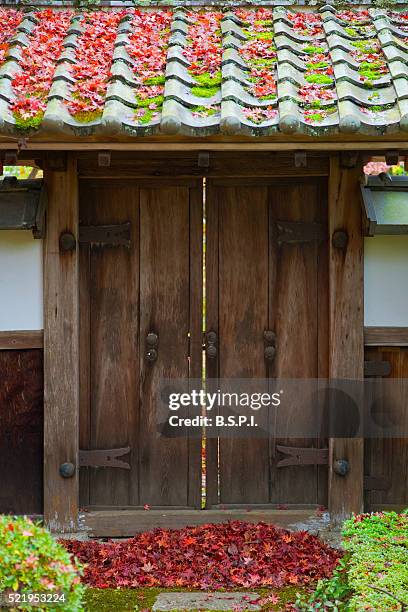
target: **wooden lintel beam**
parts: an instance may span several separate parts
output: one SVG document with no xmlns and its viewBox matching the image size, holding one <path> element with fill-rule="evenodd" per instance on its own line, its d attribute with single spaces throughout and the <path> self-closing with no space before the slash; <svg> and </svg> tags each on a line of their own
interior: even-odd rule
<svg viewBox="0 0 408 612">
<path fill-rule="evenodd" d="M 69 231 L 78 236 L 78 186 L 76 160 L 71 153 L 68 157 L 66 170 L 48 170 L 45 177 L 48 187 L 47 231 L 44 246 L 44 430 L 44 517 L 47 525 L 53 532 L 71 532 L 77 530 L 78 510 L 78 438 L 79 404 L 78 263 L 78 250 L 60 252 L 59 243 L 60 233 Z M 60 473 L 61 464 L 73 464 L 73 476 L 64 478 Z M 66 476 L 70 470 L 65 470 Z"/>
<path fill-rule="evenodd" d="M 43 348 L 43 330 L 31 330 L 23 331 L 17 330 L 19 331 L 0 331 L 0 350 L 21 350 Z"/>
<path fill-rule="evenodd" d="M 320 151 L 324 152 L 349 151 L 367 151 L 373 156 L 382 152 L 398 148 L 402 157 L 408 149 L 406 141 L 387 141 L 383 139 L 379 141 L 328 141 L 321 139 L 311 142 L 299 140 L 285 141 L 273 141 L 267 142 L 254 139 L 250 141 L 216 141 L 212 142 L 204 141 L 148 141 L 143 138 L 135 142 L 93 142 L 73 141 L 69 142 L 61 141 L 29 141 L 20 156 L 26 156 L 28 151 L 76 151 L 80 152 L 89 151 L 186 151 L 200 152 L 205 151 L 292 151 Z M 17 142 L 0 142 L 0 150 L 18 150 Z"/>
<path fill-rule="evenodd" d="M 335 241 L 329 240 L 330 328 L 329 373 L 331 379 L 362 379 L 364 374 L 363 265 L 363 243 L 362 220 L 359 189 L 360 168 L 342 168 L 338 154 L 331 157 L 329 182 L 329 225 L 330 237 L 338 230 L 346 232 L 348 237 L 346 248 L 337 248 Z M 329 509 L 333 518 L 341 520 L 353 512 L 360 513 L 363 509 L 364 444 L 362 438 L 331 438 L 329 442 Z M 350 470 L 344 475 L 339 475 L 332 467 L 340 460 L 346 460 Z"/>
</svg>

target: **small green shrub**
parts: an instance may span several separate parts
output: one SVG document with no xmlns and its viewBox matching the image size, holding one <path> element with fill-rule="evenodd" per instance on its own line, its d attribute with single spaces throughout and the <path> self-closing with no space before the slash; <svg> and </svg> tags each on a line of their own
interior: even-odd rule
<svg viewBox="0 0 408 612">
<path fill-rule="evenodd" d="M 65 601 L 35 605 L 20 601 L 16 609 L 55 612 L 62 610 L 69 612 L 76 612 L 82 610 L 82 596 L 85 588 L 80 582 L 81 567 L 77 563 L 74 567 L 69 553 L 56 541 L 46 529 L 24 517 L 14 518 L 2 515 L 0 519 L 0 592 L 14 592 L 26 595 L 36 593 L 49 596 L 59 594 L 64 595 Z"/>
<path fill-rule="evenodd" d="M 299 596 L 296 602 L 296 609 L 301 611 L 330 610 L 341 612 L 376 612 L 380 611 L 395 612 L 408 610 L 408 511 L 399 514 L 392 512 L 382 512 L 355 516 L 344 523 L 343 544 L 346 553 L 335 569 L 332 578 L 319 582 L 313 594 L 309 597 Z"/>
</svg>

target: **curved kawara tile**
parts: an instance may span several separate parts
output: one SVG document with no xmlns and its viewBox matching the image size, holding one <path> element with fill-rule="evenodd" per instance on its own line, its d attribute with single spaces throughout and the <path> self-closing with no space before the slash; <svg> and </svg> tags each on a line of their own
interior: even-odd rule
<svg viewBox="0 0 408 612">
<path fill-rule="evenodd" d="M 376 9 L 336 10 L 331 6 L 296 11 L 283 7 L 259 7 L 161 8 L 157 7 L 75 11 L 70 9 L 0 9 L 2 28 L 0 35 L 0 133 L 17 137 L 29 137 L 38 133 L 73 135 L 77 137 L 127 135 L 131 137 L 162 135 L 210 136 L 218 133 L 253 137 L 273 135 L 278 132 L 322 136 L 343 132 L 377 135 L 408 130 L 408 12 Z"/>
</svg>

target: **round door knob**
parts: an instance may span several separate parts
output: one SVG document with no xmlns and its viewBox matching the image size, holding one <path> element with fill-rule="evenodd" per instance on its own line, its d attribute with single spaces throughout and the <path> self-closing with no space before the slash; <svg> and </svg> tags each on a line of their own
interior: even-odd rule
<svg viewBox="0 0 408 612">
<path fill-rule="evenodd" d="M 156 333 L 152 332 L 148 333 L 146 338 L 146 342 L 149 347 L 156 347 L 158 344 L 158 336 Z"/>
<path fill-rule="evenodd" d="M 334 461 L 333 466 L 333 470 L 337 475 L 342 476 L 346 476 L 350 469 L 349 462 L 345 459 L 339 459 Z"/>
<path fill-rule="evenodd" d="M 208 331 L 206 335 L 206 339 L 209 344 L 215 344 L 217 341 L 217 335 L 215 331 Z"/>
<path fill-rule="evenodd" d="M 60 235 L 59 241 L 59 245 L 60 251 L 65 252 L 67 252 L 75 250 L 76 246 L 76 241 L 75 237 L 72 233 L 66 232 Z"/>
<path fill-rule="evenodd" d="M 276 348 L 273 346 L 267 346 L 266 348 L 265 346 L 264 353 L 265 359 L 268 361 L 273 361 L 275 357 L 276 353 Z"/>
<path fill-rule="evenodd" d="M 275 345 L 276 343 L 276 333 L 272 331 L 268 330 L 267 330 L 265 331 L 264 332 L 264 340 L 267 345 Z"/>
<path fill-rule="evenodd" d="M 64 478 L 71 478 L 75 473 L 75 466 L 73 463 L 69 462 L 64 462 L 66 463 L 61 464 L 59 470 L 60 475 Z"/>
<path fill-rule="evenodd" d="M 158 354 L 156 349 L 152 348 L 147 351 L 146 356 L 147 361 L 151 362 L 155 362 L 157 360 Z"/>
<path fill-rule="evenodd" d="M 209 359 L 213 359 L 217 357 L 217 350 L 216 346 L 211 344 L 212 345 L 207 346 L 206 349 L 206 354 Z"/>
</svg>

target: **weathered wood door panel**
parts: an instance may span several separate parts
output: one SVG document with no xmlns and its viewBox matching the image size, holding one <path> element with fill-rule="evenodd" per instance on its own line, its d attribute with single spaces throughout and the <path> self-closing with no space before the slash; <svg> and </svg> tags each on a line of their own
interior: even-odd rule
<svg viewBox="0 0 408 612">
<path fill-rule="evenodd" d="M 207 196 L 207 329 L 214 329 L 218 335 L 218 360 L 207 360 L 208 377 L 235 378 L 315 378 L 327 376 L 328 317 L 327 312 L 327 240 L 307 240 L 297 243 L 280 242 L 277 221 L 312 223 L 320 223 L 325 231 L 327 226 L 327 189 L 324 180 L 312 178 L 289 183 L 271 182 L 262 184 L 209 182 Z M 271 436 L 260 439 L 221 439 L 219 443 L 219 498 L 216 493 L 217 444 L 209 440 L 209 471 L 208 475 L 209 505 L 219 502 L 225 504 L 320 504 L 326 502 L 325 467 L 311 466 L 277 467 L 278 461 L 283 458 L 276 447 L 280 445 L 300 447 L 317 447 L 327 443 L 318 439 L 275 439 Z M 264 330 L 273 330 L 277 337 L 277 352 L 272 364 L 264 359 Z M 313 407 L 305 407 L 301 414 L 281 413 L 281 431 L 295 419 L 313 420 Z"/>
<path fill-rule="evenodd" d="M 81 469 L 81 497 L 83 505 L 100 506 L 187 506 L 196 504 L 199 496 L 200 477 L 199 470 L 200 446 L 187 439 L 169 439 L 159 436 L 156 414 L 156 395 L 160 379 L 164 377 L 187 378 L 189 374 L 189 337 L 199 338 L 201 332 L 199 318 L 190 318 L 191 309 L 201 310 L 201 280 L 193 278 L 193 274 L 201 275 L 201 204 L 197 194 L 201 191 L 194 185 L 157 184 L 154 188 L 141 182 L 128 182 L 123 186 L 117 181 L 102 182 L 82 181 L 80 225 L 114 225 L 131 222 L 130 247 L 92 244 L 81 244 L 80 266 L 81 366 L 81 410 L 80 447 L 84 449 L 106 449 L 130 447 L 130 453 L 120 458 L 129 464 L 130 469 L 89 467 Z M 149 331 L 158 335 L 157 361 L 148 362 L 146 338 Z M 190 254 L 193 248 L 199 263 L 191 267 Z"/>
<path fill-rule="evenodd" d="M 365 492 L 365 511 L 377 511 L 385 509 L 403 509 L 407 507 L 408 503 L 408 446 L 406 438 L 396 438 L 384 437 L 365 440 L 365 476 L 369 483 Z M 403 379 L 408 378 L 408 348 L 402 347 L 393 347 L 379 346 L 377 347 L 366 347 L 365 356 L 368 361 L 384 361 L 389 362 L 391 371 L 388 378 Z M 380 424 L 386 418 L 392 421 L 394 417 L 405 422 L 404 432 L 408 424 L 408 415 L 406 411 L 401 415 L 400 411 L 402 402 L 399 393 L 403 393 L 404 388 L 397 385 L 393 392 L 388 386 L 387 396 L 389 403 L 387 410 L 383 415 L 379 414 Z M 397 413 L 392 410 L 394 391 L 397 401 L 394 409 Z"/>
</svg>

